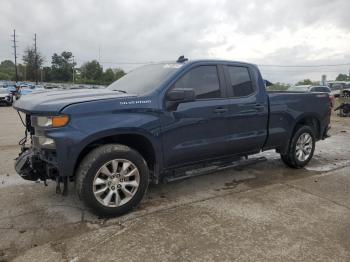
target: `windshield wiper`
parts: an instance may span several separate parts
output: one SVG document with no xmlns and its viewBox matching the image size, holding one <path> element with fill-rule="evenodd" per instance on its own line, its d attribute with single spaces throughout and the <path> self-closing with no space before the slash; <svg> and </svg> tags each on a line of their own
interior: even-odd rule
<svg viewBox="0 0 350 262">
<path fill-rule="evenodd" d="M 113 89 L 111 90 L 123 93 L 128 93 L 124 90 L 117 90 Z"/>
</svg>

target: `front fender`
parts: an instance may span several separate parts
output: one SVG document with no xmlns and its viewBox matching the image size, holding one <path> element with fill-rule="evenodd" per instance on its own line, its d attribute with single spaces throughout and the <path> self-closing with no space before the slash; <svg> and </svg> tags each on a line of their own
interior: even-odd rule
<svg viewBox="0 0 350 262">
<path fill-rule="evenodd" d="M 56 143 L 57 157 L 58 167 L 60 175 L 65 176 L 72 176 L 74 173 L 74 169 L 79 156 L 86 146 L 94 142 L 104 138 L 118 135 L 133 134 L 141 135 L 150 141 L 155 151 L 156 152 L 160 152 L 161 148 L 158 137 L 160 132 L 160 123 L 158 115 L 154 113 L 145 113 L 125 112 L 121 113 L 111 112 L 110 113 L 87 115 L 72 115 L 70 123 L 67 127 L 61 129 L 51 130 L 47 131 L 46 136 L 54 139 Z M 161 163 L 162 159 L 158 159 L 160 154 L 156 154 L 156 162 Z"/>
</svg>

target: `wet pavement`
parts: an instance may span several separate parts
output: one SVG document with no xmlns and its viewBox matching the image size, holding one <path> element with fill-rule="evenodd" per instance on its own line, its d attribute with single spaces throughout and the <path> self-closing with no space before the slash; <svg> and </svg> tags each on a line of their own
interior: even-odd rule
<svg viewBox="0 0 350 262">
<path fill-rule="evenodd" d="M 0 261 L 14 259 L 18 261 L 109 261 L 113 260 L 140 261 L 230 261 L 234 260 L 285 261 L 350 261 L 350 148 L 346 143 L 350 138 L 350 125 L 339 118 L 335 118 L 332 137 L 317 144 L 314 158 L 306 169 L 295 170 L 285 167 L 279 159 L 279 155 L 272 151 L 261 153 L 269 160 L 243 168 L 239 167 L 207 175 L 161 185 L 151 185 L 143 201 L 137 210 L 122 217 L 110 219 L 100 219 L 89 212 L 82 204 L 70 188 L 71 194 L 67 197 L 56 195 L 53 181 L 46 187 L 41 183 L 35 183 L 22 180 L 13 171 L 13 161 L 19 149 L 16 143 L 23 134 L 23 130 L 16 114 L 11 108 L 0 107 L 0 115 L 3 125 L 0 136 Z"/>
</svg>

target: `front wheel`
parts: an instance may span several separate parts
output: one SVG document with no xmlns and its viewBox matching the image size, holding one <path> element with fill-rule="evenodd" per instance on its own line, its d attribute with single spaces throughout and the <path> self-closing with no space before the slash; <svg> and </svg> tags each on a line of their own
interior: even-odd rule
<svg viewBox="0 0 350 262">
<path fill-rule="evenodd" d="M 314 132 L 312 128 L 308 126 L 299 126 L 294 133 L 289 146 L 288 150 L 286 154 L 281 154 L 281 158 L 284 163 L 288 166 L 294 168 L 301 168 L 307 165 L 312 158 L 315 148 L 315 137 Z"/>
<path fill-rule="evenodd" d="M 101 146 L 93 150 L 84 158 L 79 167 L 76 175 L 76 189 L 79 196 L 97 215 L 105 217 L 116 216 L 126 213 L 138 205 L 142 198 L 148 186 L 149 172 L 146 162 L 138 152 L 126 146 L 117 144 L 110 144 Z"/>
</svg>

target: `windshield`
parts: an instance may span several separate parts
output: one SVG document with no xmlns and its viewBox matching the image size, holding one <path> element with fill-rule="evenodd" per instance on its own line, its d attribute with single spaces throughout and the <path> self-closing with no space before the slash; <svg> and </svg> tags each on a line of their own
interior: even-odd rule
<svg viewBox="0 0 350 262">
<path fill-rule="evenodd" d="M 156 64 L 146 65 L 138 68 L 130 72 L 107 87 L 111 90 L 125 92 L 131 94 L 145 94 L 157 88 L 172 74 L 180 68 L 182 64 L 171 63 L 173 64 Z"/>
<path fill-rule="evenodd" d="M 307 92 L 308 91 L 310 86 L 293 86 L 289 88 L 288 91 L 304 92 Z"/>
</svg>

